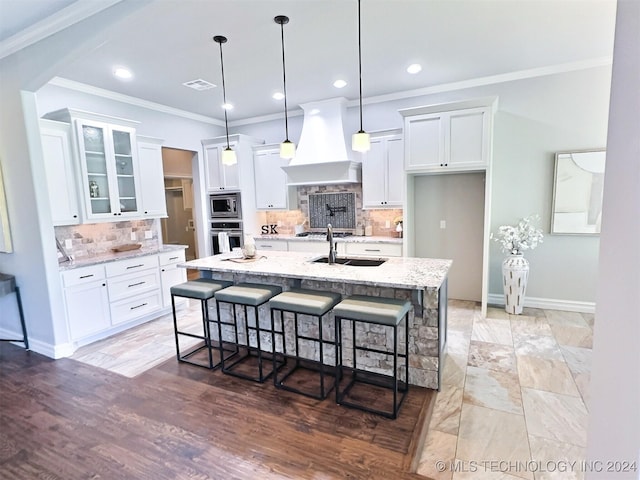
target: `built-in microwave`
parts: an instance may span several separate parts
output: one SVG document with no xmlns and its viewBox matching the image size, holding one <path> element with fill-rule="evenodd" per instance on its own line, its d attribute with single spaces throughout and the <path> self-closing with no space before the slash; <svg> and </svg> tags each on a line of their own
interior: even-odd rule
<svg viewBox="0 0 640 480">
<path fill-rule="evenodd" d="M 210 212 L 210 216 L 212 219 L 221 218 L 227 219 L 231 218 L 236 219 L 241 219 L 241 206 L 240 193 L 227 193 L 223 194 L 210 195 L 209 200 Z"/>
</svg>

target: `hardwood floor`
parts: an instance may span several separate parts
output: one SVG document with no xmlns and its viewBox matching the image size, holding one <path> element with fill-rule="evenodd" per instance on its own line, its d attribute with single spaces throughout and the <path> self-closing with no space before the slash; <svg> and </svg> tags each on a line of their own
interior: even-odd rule
<svg viewBox="0 0 640 480">
<path fill-rule="evenodd" d="M 411 389 L 396 421 L 335 405 L 332 396 L 322 402 L 289 392 L 276 390 L 270 381 L 262 385 L 170 360 L 134 378 L 129 378 L 70 359 L 52 360 L 9 344 L 0 346 L 0 478 L 5 479 L 202 479 L 413 479 L 424 478 L 408 472 L 414 470 L 423 444 L 435 392 L 415 387 Z"/>
</svg>

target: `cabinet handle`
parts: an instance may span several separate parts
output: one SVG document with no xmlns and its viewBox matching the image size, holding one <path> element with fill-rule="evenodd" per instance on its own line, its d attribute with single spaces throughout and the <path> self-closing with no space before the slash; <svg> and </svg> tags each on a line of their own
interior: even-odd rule
<svg viewBox="0 0 640 480">
<path fill-rule="evenodd" d="M 143 281 L 141 282 L 140 282 L 128 285 L 128 289 L 129 288 L 136 286 L 142 285 L 146 283 L 147 282 Z"/>
<path fill-rule="evenodd" d="M 95 274 L 90 274 L 88 275 L 80 276 L 79 278 L 81 279 L 93 277 L 94 275 Z"/>
<path fill-rule="evenodd" d="M 135 265 L 126 267 L 126 269 L 138 268 L 144 266 L 144 264 L 137 264 L 139 265 Z"/>
<path fill-rule="evenodd" d="M 175 260 L 180 258 L 177 256 L 175 257 L 170 257 L 169 260 Z"/>
<path fill-rule="evenodd" d="M 142 304 L 137 306 L 131 307 L 130 306 L 130 310 L 134 310 L 135 309 L 140 308 L 147 305 L 147 302 L 146 302 Z"/>
<path fill-rule="evenodd" d="M 274 246 L 270 245 L 260 245 L 260 248 L 271 248 Z"/>
<path fill-rule="evenodd" d="M 365 249 L 365 251 L 370 252 L 379 252 L 382 250 L 378 249 Z"/>
</svg>

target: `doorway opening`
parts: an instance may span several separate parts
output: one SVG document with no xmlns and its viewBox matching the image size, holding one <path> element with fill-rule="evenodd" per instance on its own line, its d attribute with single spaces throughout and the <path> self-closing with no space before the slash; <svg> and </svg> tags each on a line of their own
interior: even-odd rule
<svg viewBox="0 0 640 480">
<path fill-rule="evenodd" d="M 161 219 L 161 227 L 164 244 L 185 245 L 189 247 L 185 250 L 186 260 L 192 260 L 198 257 L 196 230 L 196 217 L 194 213 L 194 203 L 192 161 L 196 153 L 192 151 L 163 147 L 162 152 L 166 204 L 168 217 Z M 188 272 L 188 278 L 194 276 L 193 272 Z"/>
</svg>

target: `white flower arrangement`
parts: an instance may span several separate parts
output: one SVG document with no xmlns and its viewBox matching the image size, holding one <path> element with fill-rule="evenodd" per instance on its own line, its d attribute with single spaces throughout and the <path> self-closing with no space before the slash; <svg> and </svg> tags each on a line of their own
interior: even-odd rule
<svg viewBox="0 0 640 480">
<path fill-rule="evenodd" d="M 516 226 L 506 225 L 500 226 L 496 235 L 492 233 L 490 238 L 501 244 L 501 250 L 505 253 L 520 255 L 523 251 L 535 249 L 543 240 L 543 235 L 542 230 L 533 226 L 532 222 L 539 219 L 537 215 L 526 217 L 521 219 Z"/>
</svg>

